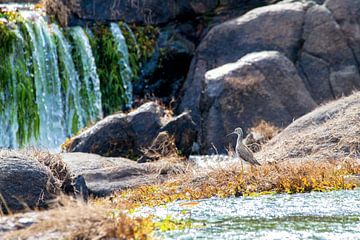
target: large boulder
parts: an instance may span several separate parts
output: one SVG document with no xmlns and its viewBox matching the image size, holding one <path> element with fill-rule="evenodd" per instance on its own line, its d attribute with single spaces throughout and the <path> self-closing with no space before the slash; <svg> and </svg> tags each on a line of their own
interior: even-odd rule
<svg viewBox="0 0 360 240">
<path fill-rule="evenodd" d="M 228 63 L 235 62 L 245 55 L 252 52 L 268 50 L 276 50 L 285 54 L 289 59 L 294 60 L 296 57 L 296 49 L 301 47 L 302 26 L 304 19 L 304 5 L 300 3 L 288 4 L 274 5 L 253 10 L 238 18 L 216 26 L 210 31 L 200 44 L 196 52 L 189 71 L 188 77 L 183 87 L 183 97 L 179 107 L 179 111 L 186 109 L 190 110 L 196 124 L 200 124 L 201 120 L 200 104 L 206 72 L 210 70 Z"/>
<path fill-rule="evenodd" d="M 146 163 L 141 164 L 131 160 L 123 158 L 104 157 L 95 154 L 79 153 L 65 153 L 60 155 L 65 163 L 66 163 L 69 170 L 75 178 L 84 178 L 89 194 L 96 196 L 105 196 L 110 194 L 115 191 L 151 184 L 157 183 L 165 178 L 167 173 L 172 171 L 172 169 L 184 167 L 182 164 Z"/>
<path fill-rule="evenodd" d="M 226 135 L 231 132 L 237 127 L 241 126 L 242 128 L 247 129 L 251 127 L 261 120 L 270 121 L 279 126 L 287 125 L 300 116 L 312 110 L 316 105 L 306 88 L 304 82 L 299 76 L 295 67 L 291 61 L 281 53 L 274 51 L 267 51 L 248 54 L 235 63 L 225 65 L 207 72 L 205 76 L 203 99 L 201 111 L 203 112 L 202 119 L 202 127 L 203 137 L 202 141 L 205 152 L 209 152 L 214 147 L 223 154 L 226 150 L 224 146 L 228 146 L 230 138 L 226 138 Z"/>
<path fill-rule="evenodd" d="M 49 169 L 37 161 L 37 160 L 16 154 L 2 154 L 0 151 L 0 211 L 7 213 L 10 212 L 14 212 L 22 210 L 26 208 L 43 208 L 47 206 L 47 201 L 53 199 L 60 190 L 59 184 L 53 176 Z"/>
<path fill-rule="evenodd" d="M 112 115 L 107 117 L 79 135 L 73 138 L 67 149 L 70 152 L 78 152 L 95 153 L 103 156 L 114 157 L 122 156 L 136 159 L 142 154 L 142 150 L 150 146 L 152 142 L 161 131 L 166 131 L 175 138 L 178 149 L 185 154 L 190 154 L 192 145 L 196 137 L 196 127 L 188 113 L 184 113 L 176 117 L 170 117 L 167 111 L 157 103 L 150 102 L 144 104 L 134 111 L 127 114 L 121 113 Z"/>
<path fill-rule="evenodd" d="M 301 160 L 342 160 L 347 158 L 360 159 L 360 92 L 357 92 L 352 95 L 329 103 L 320 107 L 298 119 L 290 125 L 268 143 L 264 147 L 257 157 L 263 161 L 274 162 L 288 160 L 298 161 Z"/>
<path fill-rule="evenodd" d="M 295 65 L 299 75 L 306 87 L 301 89 L 309 92 L 316 103 L 320 103 L 331 100 L 343 95 L 348 95 L 355 89 L 360 89 L 359 65 L 360 41 L 358 30 L 360 26 L 357 21 L 360 17 L 359 13 L 360 1 L 345 1 L 329 0 L 321 5 L 314 2 L 300 1 L 289 3 L 280 3 L 255 9 L 242 16 L 213 27 L 202 41 L 197 49 L 186 81 L 182 89 L 182 99 L 178 107 L 178 111 L 190 110 L 194 121 L 203 129 L 202 125 L 204 116 L 211 114 L 204 109 L 204 103 L 207 104 L 207 98 L 202 95 L 207 85 L 205 75 L 210 70 L 238 60 L 250 53 L 264 51 L 277 51 L 282 53 Z M 238 118 L 234 118 L 234 123 L 243 122 L 246 115 L 242 115 Z M 207 134 L 199 132 L 200 140 Z M 232 103 L 241 106 L 242 102 Z M 289 98 L 289 102 L 298 100 Z M 257 102 L 256 98 L 248 101 Z M 267 68 L 274 68 L 270 64 Z M 259 114 L 255 118 L 262 118 Z M 212 143 L 206 142 L 207 146 Z"/>
<path fill-rule="evenodd" d="M 360 47 L 354 43 L 360 44 L 360 39 L 357 35 L 348 33 L 346 36 L 333 15 L 339 15 L 346 19 L 340 21 L 350 21 L 347 12 L 338 9 L 333 6 L 336 1 L 327 1 L 325 5 L 315 5 L 311 7 L 306 11 L 302 37 L 304 41 L 302 47 L 298 52 L 299 56 L 298 62 L 299 70 L 308 84 L 308 87 L 314 99 L 319 103 L 339 97 L 345 94 L 350 94 L 353 89 L 360 87 L 360 79 L 358 61 L 358 57 L 355 53 L 360 50 Z M 360 8 L 360 2 L 354 1 L 350 2 L 348 1 L 346 9 Z M 329 10 L 328 5 L 334 7 L 333 12 Z M 360 13 L 356 16 L 360 19 Z M 349 41 L 353 41 L 352 47 Z M 356 24 L 359 29 L 360 25 Z"/>
</svg>

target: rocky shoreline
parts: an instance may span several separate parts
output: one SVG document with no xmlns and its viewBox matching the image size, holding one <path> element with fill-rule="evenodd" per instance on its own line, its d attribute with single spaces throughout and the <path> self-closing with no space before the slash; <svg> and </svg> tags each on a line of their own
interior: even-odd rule
<svg viewBox="0 0 360 240">
<path fill-rule="evenodd" d="M 121 157 L 117 156 L 109 156 L 103 157 L 97 154 L 85 152 L 73 147 L 68 149 L 70 153 L 63 153 L 59 155 L 54 155 L 33 150 L 13 151 L 2 150 L 0 157 L 1 161 L 0 188 L 3 200 L 2 205 L 3 212 L 14 212 L 27 208 L 48 208 L 47 203 L 58 196 L 61 192 L 86 199 L 90 196 L 95 197 L 107 196 L 117 191 L 165 182 L 171 180 L 171 176 L 185 173 L 187 168 L 202 168 L 201 164 L 188 160 L 180 155 L 160 155 L 158 159 L 145 163 L 141 163 L 124 158 L 128 153 Z M 359 93 L 355 93 L 350 96 L 327 104 L 298 119 L 262 147 L 262 150 L 254 154 L 261 163 L 297 162 L 316 161 L 320 162 L 332 160 L 341 162 L 347 159 L 359 159 L 359 145 L 360 127 L 359 114 L 360 110 Z M 92 141 L 92 136 L 108 128 L 108 124 L 98 124 L 79 135 L 83 142 Z M 153 140 L 149 140 L 149 144 L 156 139 L 156 134 L 153 134 Z M 73 144 L 80 143 L 75 136 Z M 186 130 L 182 130 L 178 132 L 186 135 Z M 222 160 L 218 162 L 227 162 L 231 165 L 229 160 Z M 232 164 L 240 165 L 236 159 Z M 153 102 L 147 106 L 156 106 Z M 116 128 L 111 128 L 116 132 L 120 131 Z M 158 115 L 152 115 L 155 120 Z M 123 126 L 119 125 L 119 129 L 123 129 Z M 123 124 L 129 124 L 126 120 Z M 172 135 L 176 138 L 180 135 Z M 222 159 L 226 158 L 218 156 Z"/>
<path fill-rule="evenodd" d="M 160 34 L 164 65 L 154 60 L 160 67 L 149 73 L 141 72 L 143 82 L 135 84 L 135 95 L 141 99 L 135 102 L 136 109 L 110 114 L 67 140 L 62 146 L 62 153 L 54 154 L 34 149 L 12 150 L 0 149 L 0 239 L 51 239 L 55 238 L 90 239 L 97 237 L 101 239 L 146 239 L 155 227 L 151 220 L 130 218 L 127 213 L 142 205 L 155 206 L 178 200 L 194 200 L 213 197 L 235 197 L 274 193 L 300 193 L 314 191 L 325 191 L 360 187 L 360 53 L 360 3 L 351 0 L 303 1 L 255 1 L 252 5 L 245 1 L 225 1 L 223 5 L 218 5 L 219 1 L 150 1 L 141 6 L 142 1 L 74 1 L 60 0 L 55 2 L 68 14 L 60 22 L 68 24 L 82 24 L 92 21 L 113 21 L 124 20 L 129 23 L 158 25 L 165 31 Z M 241 169 L 241 160 L 232 156 L 235 139 L 225 136 L 237 127 L 242 127 L 247 136 L 244 143 L 255 152 L 255 157 L 263 166 L 245 166 L 245 171 Z M 143 100 L 148 94 L 165 102 L 171 109 L 159 101 Z M 59 18 L 59 12 L 52 12 L 57 5 L 48 6 L 49 13 Z"/>
</svg>

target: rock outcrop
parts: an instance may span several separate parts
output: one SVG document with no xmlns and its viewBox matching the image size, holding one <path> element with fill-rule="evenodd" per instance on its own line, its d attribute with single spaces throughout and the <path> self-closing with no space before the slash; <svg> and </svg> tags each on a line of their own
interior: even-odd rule
<svg viewBox="0 0 360 240">
<path fill-rule="evenodd" d="M 55 197 L 60 190 L 59 184 L 53 176 L 50 170 L 36 160 L 16 154 L 0 154 L 0 211 L 7 213 L 19 211 L 28 208 L 34 209 L 35 208 L 43 208 L 47 206 L 47 202 Z"/>
<path fill-rule="evenodd" d="M 350 96 L 329 103 L 316 109 L 300 118 L 291 124 L 267 144 L 264 147 L 258 156 L 262 161 L 279 162 L 277 161 L 291 160 L 295 161 L 302 160 L 342 160 L 347 158 L 360 159 L 360 92 L 356 92 Z"/>
<path fill-rule="evenodd" d="M 254 0 L 250 1 L 240 0 L 223 1 L 211 0 L 179 0 L 181 1 L 173 0 L 164 1 L 162 0 L 150 0 L 146 1 L 132 0 L 123 1 L 117 0 L 90 0 L 79 0 L 75 1 L 71 0 L 56 0 L 55 4 L 65 6 L 72 19 L 71 21 L 74 22 L 81 20 L 104 22 L 111 21 L 124 21 L 128 23 L 147 24 L 164 24 L 176 19 L 185 19 L 194 18 L 199 15 L 212 13 L 219 9 L 228 8 L 243 8 L 256 7 L 274 2 L 277 0 Z"/>
<path fill-rule="evenodd" d="M 72 175 L 77 178 L 84 178 L 89 194 L 99 197 L 108 195 L 115 191 L 151 184 L 158 183 L 166 178 L 166 174 L 171 172 L 175 169 L 181 169 L 183 165 L 181 163 L 177 164 L 151 163 L 146 163 L 142 164 L 128 159 L 122 158 L 103 157 L 95 154 L 79 153 L 65 153 L 61 155 L 64 162 L 66 163 L 69 170 Z"/>
<path fill-rule="evenodd" d="M 151 102 L 144 104 L 134 111 L 128 114 L 120 113 L 109 116 L 99 122 L 78 136 L 74 137 L 68 148 L 68 152 L 78 152 L 95 153 L 103 156 L 112 157 L 117 157 L 119 156 L 137 159 L 141 154 L 143 149 L 149 147 L 158 134 L 163 131 L 167 131 L 170 135 L 174 136 L 177 147 L 183 154 L 188 155 L 191 153 L 192 144 L 196 139 L 197 134 L 196 127 L 188 113 L 184 113 L 176 117 L 171 117 L 167 114 L 165 109 L 156 103 Z"/>
<path fill-rule="evenodd" d="M 249 53 L 265 51 L 277 51 L 283 54 L 296 67 L 297 73 L 295 78 L 302 81 L 303 94 L 311 97 L 315 103 L 319 104 L 350 93 L 355 89 L 360 89 L 359 59 L 360 47 L 360 40 L 358 32 L 360 26 L 358 22 L 360 5 L 358 1 L 346 1 L 328 0 L 321 5 L 311 2 L 305 2 L 281 3 L 255 9 L 242 16 L 218 25 L 210 30 L 197 49 L 186 81 L 181 92 L 183 97 L 178 107 L 178 111 L 190 110 L 194 121 L 199 125 L 200 132 L 199 137 L 203 152 L 207 152 L 208 148 L 212 143 L 207 140 L 207 117 L 214 114 L 207 111 L 213 109 L 209 106 L 207 94 L 202 94 L 206 89 L 207 85 L 206 72 L 229 63 L 234 63 Z M 247 127 L 258 118 L 268 118 L 267 114 L 256 114 L 251 118 L 247 118 L 244 114 L 232 119 L 232 126 L 225 125 L 225 130 L 241 124 Z M 222 109 L 222 115 L 228 115 L 232 112 L 243 110 L 232 106 L 244 104 L 240 98 L 235 102 L 229 103 L 229 110 Z M 289 112 L 283 112 L 283 122 L 279 125 L 279 117 L 273 121 L 281 127 L 289 123 Z M 246 102 L 257 102 L 256 95 L 247 97 Z M 265 72 L 270 73 L 271 69 L 278 67 L 269 64 Z M 286 99 L 289 102 L 297 102 L 298 97 Z M 273 83 L 272 87 L 276 89 L 280 86 Z M 307 106 L 308 111 L 315 107 L 312 102 L 312 107 Z M 267 104 L 277 105 L 276 101 Z M 291 83 L 294 79 L 287 78 Z M 252 76 L 255 82 L 256 77 Z M 299 117 L 298 113 L 294 117 Z M 216 146 L 222 148 L 225 146 Z"/>
</svg>

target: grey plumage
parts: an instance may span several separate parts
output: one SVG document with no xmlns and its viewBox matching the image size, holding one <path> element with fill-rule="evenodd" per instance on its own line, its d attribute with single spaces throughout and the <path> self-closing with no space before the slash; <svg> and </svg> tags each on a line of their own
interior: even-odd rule
<svg viewBox="0 0 360 240">
<path fill-rule="evenodd" d="M 243 137 L 243 132 L 241 128 L 237 128 L 234 130 L 235 131 L 229 134 L 237 134 L 238 137 L 237 138 L 236 149 L 235 147 L 237 157 L 238 157 L 249 163 L 253 165 L 261 165 L 255 158 L 251 150 L 242 143 Z"/>
</svg>

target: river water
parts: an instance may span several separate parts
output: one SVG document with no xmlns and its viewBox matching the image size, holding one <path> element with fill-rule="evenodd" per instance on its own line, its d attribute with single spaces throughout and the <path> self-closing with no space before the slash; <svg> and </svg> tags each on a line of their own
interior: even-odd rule
<svg viewBox="0 0 360 240">
<path fill-rule="evenodd" d="M 191 221 L 194 227 L 183 230 L 156 232 L 155 236 L 161 239 L 263 239 L 360 239 L 360 189 L 350 191 L 335 191 L 323 193 L 318 192 L 290 195 L 286 194 L 268 195 L 257 197 L 247 197 L 220 199 L 215 198 L 191 202 L 180 201 L 151 209 L 145 208 L 141 210 L 142 214 L 154 214 L 157 220 L 164 219 L 169 216 L 173 219 Z"/>
</svg>

